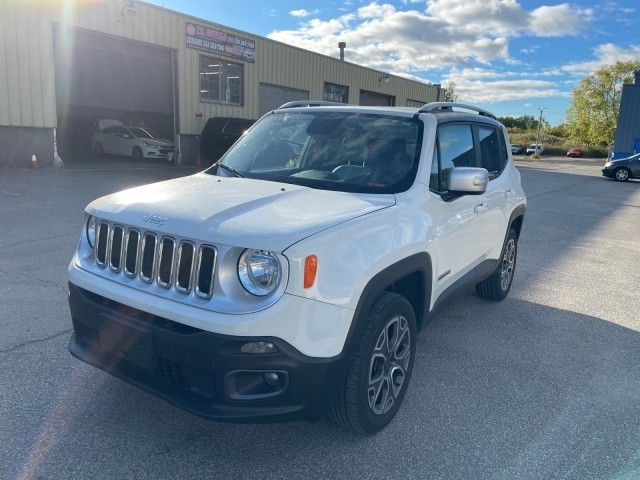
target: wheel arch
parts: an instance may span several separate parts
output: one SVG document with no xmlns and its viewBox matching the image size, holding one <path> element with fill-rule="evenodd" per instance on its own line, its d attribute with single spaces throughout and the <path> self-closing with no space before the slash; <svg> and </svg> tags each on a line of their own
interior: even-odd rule
<svg viewBox="0 0 640 480">
<path fill-rule="evenodd" d="M 420 252 L 397 262 L 380 271 L 368 281 L 361 294 L 355 310 L 352 324 L 345 343 L 345 349 L 353 343 L 353 339 L 358 337 L 366 322 L 367 315 L 374 303 L 386 292 L 398 293 L 407 299 L 414 309 L 417 324 L 419 329 L 427 323 L 432 291 L 432 265 L 431 258 L 427 252 Z"/>
</svg>

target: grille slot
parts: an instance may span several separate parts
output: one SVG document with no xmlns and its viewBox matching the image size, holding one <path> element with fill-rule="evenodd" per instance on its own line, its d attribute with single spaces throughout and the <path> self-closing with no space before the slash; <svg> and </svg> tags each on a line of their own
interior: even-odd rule
<svg viewBox="0 0 640 480">
<path fill-rule="evenodd" d="M 107 262 L 108 243 L 109 235 L 109 224 L 105 222 L 100 222 L 98 232 L 96 245 L 95 249 L 96 263 L 100 266 L 104 267 Z"/>
<path fill-rule="evenodd" d="M 146 233 L 143 238 L 142 253 L 140 276 L 143 280 L 150 283 L 153 279 L 157 238 L 153 233 Z"/>
<path fill-rule="evenodd" d="M 157 283 L 162 286 L 168 288 L 171 284 L 172 273 L 174 261 L 175 247 L 175 243 L 173 239 L 169 237 L 163 237 L 160 244 L 159 262 Z"/>
<path fill-rule="evenodd" d="M 215 270 L 216 256 L 217 252 L 215 247 L 207 245 L 201 245 L 198 256 L 197 276 L 196 285 L 196 293 L 199 297 L 206 298 L 211 298 L 213 291 L 213 282 Z"/>
<path fill-rule="evenodd" d="M 115 225 L 111 230 L 111 237 L 110 260 L 109 264 L 111 269 L 115 271 L 120 271 L 122 255 L 124 243 L 124 231 L 123 227 Z"/>
<path fill-rule="evenodd" d="M 176 282 L 176 289 L 184 293 L 187 293 L 191 291 L 191 287 L 193 271 L 195 247 L 191 242 L 181 242 L 178 254 L 178 268 Z"/>
<path fill-rule="evenodd" d="M 135 277 L 137 273 L 138 249 L 140 241 L 140 235 L 138 231 L 134 229 L 130 229 L 127 234 L 125 245 L 125 254 L 124 273 L 130 277 Z"/>
</svg>

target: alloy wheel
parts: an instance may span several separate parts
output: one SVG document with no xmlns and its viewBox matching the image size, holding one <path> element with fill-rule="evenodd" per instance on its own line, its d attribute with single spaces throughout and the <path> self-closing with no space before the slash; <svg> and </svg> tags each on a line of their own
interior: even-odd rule
<svg viewBox="0 0 640 480">
<path fill-rule="evenodd" d="M 399 396 L 404 385 L 410 360 L 411 341 L 409 328 L 407 320 L 402 316 L 396 316 L 389 321 L 380 333 L 377 340 L 370 360 L 367 396 L 370 410 L 377 415 L 384 415 L 392 408 Z"/>
<path fill-rule="evenodd" d="M 625 181 L 628 179 L 629 175 L 627 170 L 623 169 L 620 169 L 616 171 L 615 175 L 617 180 L 621 181 Z"/>
<path fill-rule="evenodd" d="M 514 239 L 510 238 L 506 246 L 504 254 L 502 259 L 501 266 L 501 287 L 504 292 L 508 289 L 512 279 L 515 266 L 516 245 Z"/>
</svg>

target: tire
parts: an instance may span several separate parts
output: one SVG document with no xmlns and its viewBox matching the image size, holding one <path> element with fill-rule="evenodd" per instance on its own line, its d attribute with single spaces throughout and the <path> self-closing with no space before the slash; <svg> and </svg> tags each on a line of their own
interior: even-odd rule
<svg viewBox="0 0 640 480">
<path fill-rule="evenodd" d="M 509 293 L 513 280 L 516 265 L 518 240 L 516 230 L 510 229 L 503 248 L 500 259 L 496 268 L 490 277 L 476 284 L 475 288 L 478 295 L 482 298 L 487 300 L 498 301 L 503 300 Z"/>
<path fill-rule="evenodd" d="M 98 158 L 103 158 L 104 156 L 104 149 L 101 143 L 96 143 L 94 147 L 94 153 L 97 159 Z"/>
<path fill-rule="evenodd" d="M 416 319 L 412 306 L 404 297 L 394 293 L 385 293 L 372 307 L 367 316 L 365 326 L 351 353 L 351 359 L 344 381 L 340 385 L 331 402 L 327 416 L 336 423 L 362 434 L 373 434 L 383 429 L 395 416 L 401 404 L 409 384 L 415 356 L 417 331 Z M 390 354 L 387 341 L 390 337 L 393 345 Z"/>
<path fill-rule="evenodd" d="M 621 182 L 624 182 L 629 180 L 630 176 L 630 171 L 624 167 L 620 167 L 615 170 L 614 169 L 613 176 L 614 180 Z"/>
<path fill-rule="evenodd" d="M 137 163 L 141 162 L 143 159 L 143 153 L 140 147 L 134 147 L 132 151 L 132 161 L 136 162 Z"/>
</svg>

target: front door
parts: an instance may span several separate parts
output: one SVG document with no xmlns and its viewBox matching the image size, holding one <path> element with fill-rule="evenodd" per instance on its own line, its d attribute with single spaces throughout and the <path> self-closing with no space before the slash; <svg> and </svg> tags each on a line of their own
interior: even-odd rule
<svg viewBox="0 0 640 480">
<path fill-rule="evenodd" d="M 447 196 L 449 174 L 454 167 L 477 167 L 477 162 L 473 136 L 473 128 L 471 124 L 463 123 L 452 123 L 438 126 L 438 147 L 434 156 L 430 182 L 429 207 L 434 225 L 432 242 L 436 256 L 434 260 L 435 278 L 434 299 L 454 282 L 462 277 L 476 266 L 486 251 L 483 228 L 480 218 L 483 212 L 481 207 L 486 200 L 484 195 L 463 195 L 452 199 Z"/>
</svg>

